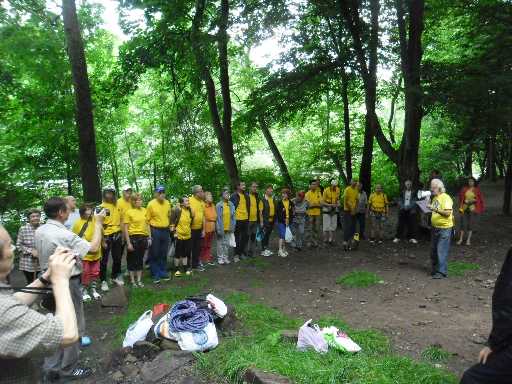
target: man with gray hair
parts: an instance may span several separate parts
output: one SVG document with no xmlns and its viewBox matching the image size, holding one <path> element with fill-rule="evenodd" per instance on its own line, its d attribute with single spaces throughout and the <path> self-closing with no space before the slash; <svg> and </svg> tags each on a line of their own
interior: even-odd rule
<svg viewBox="0 0 512 384">
<path fill-rule="evenodd" d="M 431 204 L 429 206 L 432 212 L 431 225 L 432 225 L 431 244 L 432 276 L 435 279 L 441 279 L 447 277 L 447 261 L 449 253 L 454 223 L 453 214 L 453 201 L 447 193 L 444 185 L 442 181 L 434 178 L 431 182 L 431 189 L 433 197 Z"/>
<path fill-rule="evenodd" d="M 189 199 L 190 207 L 193 214 L 193 217 L 191 225 L 191 268 L 201 271 L 204 271 L 204 266 L 200 265 L 200 254 L 202 237 L 204 237 L 205 219 L 204 211 L 205 209 L 204 194 L 202 186 L 198 185 L 194 185 L 192 188 L 192 195 Z"/>
<path fill-rule="evenodd" d="M 69 211 L 69 216 L 64 225 L 68 230 L 72 230 L 71 229 L 75 223 L 80 217 L 79 210 L 77 206 L 76 198 L 72 196 L 65 196 L 64 199 L 68 207 Z"/>
</svg>

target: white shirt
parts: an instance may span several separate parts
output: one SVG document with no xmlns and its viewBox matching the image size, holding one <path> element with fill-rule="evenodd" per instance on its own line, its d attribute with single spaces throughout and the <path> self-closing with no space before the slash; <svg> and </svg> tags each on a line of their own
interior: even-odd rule
<svg viewBox="0 0 512 384">
<path fill-rule="evenodd" d="M 412 191 L 410 191 L 406 190 L 404 194 L 404 207 L 409 207 L 411 203 Z"/>
<path fill-rule="evenodd" d="M 70 213 L 68 218 L 64 225 L 68 230 L 71 230 L 76 221 L 80 218 L 79 209 L 76 209 Z"/>
</svg>

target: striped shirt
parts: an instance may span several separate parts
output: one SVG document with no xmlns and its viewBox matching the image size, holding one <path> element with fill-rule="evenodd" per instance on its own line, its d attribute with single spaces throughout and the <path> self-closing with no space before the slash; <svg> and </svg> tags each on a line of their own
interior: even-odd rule
<svg viewBox="0 0 512 384">
<path fill-rule="evenodd" d="M 39 259 L 33 256 L 32 252 L 35 248 L 35 229 L 29 222 L 27 224 L 21 227 L 18 234 L 16 245 L 17 248 L 20 252 L 19 268 L 21 271 L 32 272 L 37 272 L 41 270 L 39 262 Z"/>
</svg>

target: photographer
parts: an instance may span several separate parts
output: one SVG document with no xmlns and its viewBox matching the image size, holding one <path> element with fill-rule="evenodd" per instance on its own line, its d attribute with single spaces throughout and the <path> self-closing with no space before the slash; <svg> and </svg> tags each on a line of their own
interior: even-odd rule
<svg viewBox="0 0 512 384">
<path fill-rule="evenodd" d="M 69 215 L 68 207 L 62 198 L 54 197 L 45 202 L 44 210 L 49 220 L 36 231 L 35 242 L 42 270 L 47 270 L 49 258 L 59 246 L 69 249 L 77 256 L 77 264 L 74 265 L 69 283 L 71 295 L 75 309 L 80 337 L 84 335 L 85 325 L 80 277 L 82 272 L 81 260 L 90 252 L 97 252 L 101 245 L 103 223 L 105 216 L 105 211 L 95 215 L 94 234 L 90 243 L 67 229 L 64 225 Z M 66 378 L 77 379 L 89 376 L 93 372 L 88 368 L 78 368 L 79 350 L 79 343 L 75 343 L 59 350 L 52 356 L 46 358 L 43 367 L 46 376 L 50 379 L 61 377 Z"/>
<path fill-rule="evenodd" d="M 70 251 L 60 248 L 56 250 L 54 254 L 49 257 L 48 268 L 41 277 L 30 284 L 26 288 L 39 289 L 46 287 L 48 282 L 52 283 L 56 306 L 55 314 L 42 315 L 28 307 L 37 299 L 37 294 L 20 292 L 14 293 L 6 283 L 7 276 L 11 272 L 14 260 L 14 247 L 6 230 L 0 225 L 0 287 L 5 288 L 0 290 L 0 356 L 0 366 L 1 374 L 0 383 L 8 382 L 29 383 L 37 382 L 36 372 L 28 358 L 40 353 L 52 351 L 60 347 L 66 347 L 76 343 L 78 339 L 77 321 L 70 291 L 69 279 L 76 263 L 74 255 Z"/>
</svg>

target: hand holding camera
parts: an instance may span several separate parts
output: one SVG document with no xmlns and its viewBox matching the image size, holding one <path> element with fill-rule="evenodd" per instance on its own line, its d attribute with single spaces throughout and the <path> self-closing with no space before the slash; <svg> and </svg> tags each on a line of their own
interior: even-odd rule
<svg viewBox="0 0 512 384">
<path fill-rule="evenodd" d="M 110 216 L 110 210 L 102 207 L 100 206 L 99 206 L 95 208 L 94 213 L 95 213 L 94 216 L 97 222 L 101 224 L 103 224 L 105 217 Z"/>
<path fill-rule="evenodd" d="M 53 284 L 64 281 L 68 282 L 71 276 L 72 271 L 73 267 L 76 263 L 76 254 L 70 250 L 62 247 L 57 247 L 53 255 L 50 256 L 49 261 L 49 277 Z"/>
</svg>

